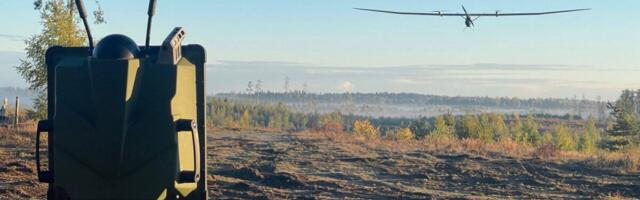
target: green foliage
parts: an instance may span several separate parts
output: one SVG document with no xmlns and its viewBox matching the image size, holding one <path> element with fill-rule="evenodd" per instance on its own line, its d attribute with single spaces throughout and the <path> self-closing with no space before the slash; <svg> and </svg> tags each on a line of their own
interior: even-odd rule
<svg viewBox="0 0 640 200">
<path fill-rule="evenodd" d="M 211 126 L 217 127 L 240 128 L 246 128 L 257 127 L 268 128 L 278 130 L 302 130 L 306 129 L 323 130 L 327 130 L 337 132 L 342 132 L 342 114 L 338 112 L 323 114 L 308 114 L 292 112 L 282 102 L 275 105 L 265 103 L 257 104 L 251 103 L 235 102 L 225 99 L 213 98 L 209 98 L 206 106 L 207 122 Z"/>
<path fill-rule="evenodd" d="M 420 118 L 411 123 L 411 125 L 409 126 L 411 130 L 416 136 L 417 137 L 421 138 L 428 134 L 431 128 L 431 125 L 426 117 L 420 117 Z"/>
<path fill-rule="evenodd" d="M 511 131 L 512 139 L 517 142 L 520 143 L 525 143 L 528 141 L 528 137 L 526 132 L 523 131 L 523 125 L 519 115 L 514 114 L 514 120 L 510 127 Z"/>
<path fill-rule="evenodd" d="M 553 134 L 553 142 L 555 146 L 562 150 L 574 150 L 577 148 L 576 147 L 573 136 L 569 133 L 568 128 L 565 124 L 561 123 L 554 126 L 552 134 Z"/>
<path fill-rule="evenodd" d="M 405 119 L 383 118 L 369 118 L 360 116 L 346 115 L 337 112 L 322 114 L 293 112 L 283 103 L 274 104 L 264 103 L 256 104 L 255 101 L 244 102 L 232 102 L 225 99 L 210 98 L 207 105 L 207 114 L 209 124 L 220 127 L 244 128 L 261 127 L 279 130 L 303 130 L 307 129 L 334 132 L 341 132 L 345 129 L 350 130 L 355 134 L 370 138 L 381 138 L 381 132 L 385 132 L 385 138 L 399 141 L 420 138 L 427 136 L 452 139 L 461 138 L 473 138 L 485 143 L 491 143 L 505 139 L 512 139 L 522 144 L 530 144 L 535 146 L 550 145 L 562 150 L 578 150 L 588 153 L 596 151 L 600 135 L 594 118 L 590 118 L 583 124 L 572 124 L 572 126 L 583 127 L 573 129 L 562 123 L 557 123 L 550 128 L 538 123 L 536 115 L 530 114 L 526 116 L 526 120 L 522 121 L 519 115 L 507 116 L 500 114 L 485 113 L 477 115 L 469 114 L 458 117 L 448 114 L 430 118 L 423 117 L 409 121 Z M 541 135 L 538 130 L 547 130 Z M 381 128 L 381 124 L 387 126 L 387 128 Z M 346 123 L 346 128 L 342 126 Z"/>
<path fill-rule="evenodd" d="M 489 143 L 493 142 L 494 138 L 494 129 L 491 123 L 490 124 L 489 115 L 485 113 L 481 115 L 480 116 L 480 127 L 478 135 L 479 135 L 479 139 L 485 143 Z"/>
<path fill-rule="evenodd" d="M 613 104 L 609 104 L 608 106 L 611 110 L 611 115 L 615 120 L 611 127 L 607 129 L 607 132 L 609 137 L 606 142 L 607 148 L 615 150 L 622 149 L 630 145 L 636 145 L 640 143 L 640 126 L 639 122 L 640 116 L 638 110 L 640 105 L 640 101 L 638 95 L 640 91 L 624 90 L 618 100 Z"/>
<path fill-rule="evenodd" d="M 552 132 L 550 131 L 545 131 L 542 136 L 541 139 L 541 144 L 539 145 L 544 145 L 553 144 L 554 142 L 554 137 Z"/>
<path fill-rule="evenodd" d="M 509 129 L 505 123 L 503 115 L 499 114 L 490 114 L 489 119 L 491 124 L 494 131 L 495 140 L 498 141 L 504 138 L 508 138 L 510 137 L 509 133 Z"/>
<path fill-rule="evenodd" d="M 463 138 L 480 138 L 480 133 L 479 135 L 480 129 L 480 123 L 476 115 L 464 115 L 462 118 L 462 131 L 459 131 L 458 137 Z"/>
<path fill-rule="evenodd" d="M 29 84 L 29 88 L 37 93 L 34 103 L 35 112 L 33 115 L 38 118 L 46 118 L 47 110 L 47 73 L 45 61 L 45 54 L 47 49 L 52 46 L 80 46 L 84 44 L 86 40 L 85 32 L 78 26 L 78 21 L 75 15 L 76 11 L 73 1 L 57 0 L 36 0 L 34 3 L 34 9 L 39 11 L 41 20 L 42 29 L 40 33 L 33 35 L 25 41 L 26 58 L 20 59 L 20 63 L 16 68 L 18 72 L 25 80 Z M 103 13 L 100 9 L 99 11 L 95 12 L 97 22 L 104 22 Z"/>
<path fill-rule="evenodd" d="M 504 119 L 501 114 L 494 114 L 484 113 L 478 116 L 474 115 L 466 115 L 462 117 L 463 122 L 463 127 L 465 134 L 470 138 L 480 139 L 482 141 L 486 143 L 491 143 L 491 142 L 500 140 L 501 138 L 505 138 L 509 137 L 509 129 L 505 123 Z"/>
<path fill-rule="evenodd" d="M 313 100 L 319 104 L 327 103 L 334 104 L 339 104 L 349 102 L 361 105 L 376 105 L 381 104 L 404 105 L 441 105 L 464 106 L 480 106 L 506 108 L 531 109 L 531 108 L 548 109 L 566 109 L 574 107 L 577 104 L 585 108 L 599 108 L 602 104 L 594 101 L 588 101 L 564 99 L 538 98 L 532 99 L 524 99 L 505 97 L 498 97 L 494 98 L 488 97 L 451 97 L 445 96 L 404 93 L 334 93 L 314 94 L 301 91 L 275 92 L 265 91 L 260 93 L 260 97 L 261 101 L 272 102 L 297 103 L 306 102 Z M 216 97 L 247 101 L 254 99 L 254 94 L 222 93 L 216 95 Z M 570 117 L 568 114 L 565 119 Z"/>
<path fill-rule="evenodd" d="M 449 128 L 452 132 L 455 132 L 456 122 L 456 117 L 450 112 L 449 112 L 444 116 L 445 118 L 445 123 Z"/>
<path fill-rule="evenodd" d="M 597 145 L 596 145 L 600 138 L 600 134 L 597 128 L 595 123 L 595 119 L 591 116 L 587 121 L 585 128 L 582 130 L 582 134 L 580 135 L 577 148 L 581 151 L 588 153 L 592 153 L 596 151 Z"/>
<path fill-rule="evenodd" d="M 525 141 L 531 144 L 538 145 L 541 143 L 541 137 L 538 130 L 538 125 L 535 121 L 534 116 L 530 113 L 529 113 L 525 122 L 522 128 L 524 133 L 527 135 Z"/>
<path fill-rule="evenodd" d="M 434 128 L 431 132 L 430 134 L 439 137 L 452 138 L 454 137 L 453 133 L 455 132 L 451 129 L 451 127 L 447 125 L 445 118 L 442 116 L 438 116 L 435 120 Z"/>
</svg>

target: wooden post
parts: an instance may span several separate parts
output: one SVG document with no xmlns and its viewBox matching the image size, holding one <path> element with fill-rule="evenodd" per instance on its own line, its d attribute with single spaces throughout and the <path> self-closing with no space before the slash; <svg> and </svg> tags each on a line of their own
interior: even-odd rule
<svg viewBox="0 0 640 200">
<path fill-rule="evenodd" d="M 17 127 L 19 123 L 19 98 L 17 95 L 16 97 L 15 110 L 15 114 L 14 123 L 15 127 Z"/>
</svg>

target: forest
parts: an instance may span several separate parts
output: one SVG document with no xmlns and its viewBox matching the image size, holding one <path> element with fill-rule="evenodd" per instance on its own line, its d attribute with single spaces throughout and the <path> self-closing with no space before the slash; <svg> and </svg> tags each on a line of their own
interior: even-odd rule
<svg viewBox="0 0 640 200">
<path fill-rule="evenodd" d="M 338 111 L 326 113 L 305 113 L 293 111 L 283 102 L 273 104 L 263 99 L 286 100 L 301 98 L 316 98 L 322 101 L 331 101 L 351 96 L 361 102 L 384 102 L 407 103 L 426 102 L 432 97 L 434 102 L 444 103 L 447 98 L 424 95 L 418 95 L 419 100 L 411 100 L 412 94 L 399 94 L 381 93 L 379 97 L 374 94 L 328 94 L 324 95 L 295 93 L 288 95 L 269 93 L 261 94 L 261 101 L 231 100 L 220 95 L 209 98 L 207 106 L 208 121 L 211 126 L 220 128 L 247 129 L 255 128 L 288 131 L 299 131 L 308 130 L 342 132 L 363 135 L 367 137 L 397 140 L 413 139 L 418 140 L 430 137 L 442 137 L 461 140 L 466 139 L 477 139 L 485 143 L 492 143 L 507 139 L 520 143 L 535 146 L 551 145 L 562 150 L 574 150 L 594 153 L 597 149 L 610 150 L 617 150 L 638 145 L 640 133 L 640 108 L 639 91 L 625 90 L 617 101 L 606 105 L 610 114 L 605 120 L 599 120 L 592 116 L 587 118 L 571 115 L 560 116 L 541 113 L 488 113 L 455 115 L 451 113 L 434 117 L 404 118 L 362 116 L 342 113 Z M 534 100 L 518 100 L 514 98 L 510 101 L 503 101 L 506 106 L 571 106 L 571 100 L 544 99 Z M 453 102 L 468 104 L 478 103 L 483 104 L 502 99 L 482 98 L 454 98 Z M 596 102 L 584 101 L 585 105 L 596 105 Z M 234 94 L 249 97 L 252 95 Z M 368 101 L 366 97 L 374 99 Z"/>
<path fill-rule="evenodd" d="M 241 93 L 221 93 L 214 95 L 221 98 L 245 100 L 256 100 L 270 102 L 279 102 L 288 103 L 312 101 L 319 103 L 351 102 L 357 104 L 382 104 L 405 105 L 447 105 L 470 106 L 486 106 L 506 108 L 537 108 L 550 109 L 571 108 L 575 107 L 584 108 L 594 108 L 603 104 L 601 102 L 583 99 L 538 98 L 522 99 L 515 97 L 468 97 L 456 96 L 452 97 L 448 96 L 433 95 L 410 93 L 390 93 L 386 92 L 378 93 L 328 93 L 324 94 L 310 93 L 302 91 L 282 92 L 258 91 L 248 90 L 253 92 Z"/>
<path fill-rule="evenodd" d="M 604 120 L 608 114 L 606 110 L 606 102 L 589 100 L 584 98 L 580 99 L 540 98 L 522 99 L 514 97 L 478 97 L 444 96 L 409 93 L 330 93 L 323 94 L 309 93 L 303 91 L 277 92 L 264 91 L 248 88 L 246 92 L 240 93 L 218 93 L 214 97 L 254 104 L 269 103 L 274 104 L 283 103 L 296 112 L 313 113 L 327 113 L 338 111 L 342 113 L 374 117 L 415 118 L 424 116 L 429 117 L 450 113 L 455 115 L 472 114 L 478 114 L 490 112 L 510 114 L 511 113 L 526 113 L 530 112 L 557 115 L 579 116 L 583 118 L 594 117 L 598 120 Z"/>
</svg>

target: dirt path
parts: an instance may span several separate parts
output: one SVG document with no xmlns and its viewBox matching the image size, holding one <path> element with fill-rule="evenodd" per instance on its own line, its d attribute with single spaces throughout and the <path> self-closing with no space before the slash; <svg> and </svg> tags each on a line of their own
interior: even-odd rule
<svg viewBox="0 0 640 200">
<path fill-rule="evenodd" d="M 381 199 L 467 198 L 478 199 L 532 198 L 541 199 L 578 199 L 604 197 L 610 194 L 618 194 L 628 197 L 640 197 L 640 174 L 621 174 L 605 170 L 589 169 L 578 163 L 557 164 L 535 160 L 522 160 L 498 156 L 492 158 L 463 154 L 445 154 L 429 152 L 415 152 L 401 153 L 380 149 L 369 149 L 363 146 L 344 143 L 337 144 L 325 138 L 306 135 L 270 133 L 251 134 L 231 133 L 222 133 L 210 135 L 210 174 L 214 177 L 210 182 L 210 196 L 221 199 L 230 198 L 252 198 L 277 199 L 281 198 L 310 199 L 341 199 L 348 198 Z"/>
<path fill-rule="evenodd" d="M 640 197 L 640 174 L 623 174 L 606 170 L 590 169 L 579 163 L 552 163 L 535 160 L 523 160 L 498 156 L 486 157 L 467 154 L 452 154 L 418 151 L 403 153 L 381 149 L 375 149 L 352 143 L 336 143 L 324 137 L 318 136 L 283 133 L 250 133 L 225 132 L 209 134 L 209 193 L 212 199 L 407 199 L 441 198 L 484 199 L 580 199 L 604 197 L 609 194 L 617 194 L 627 197 Z M 45 198 L 46 186 L 37 182 L 33 161 L 33 137 L 29 133 L 17 134 L 3 133 L 0 137 L 0 199 L 14 199 Z"/>
</svg>

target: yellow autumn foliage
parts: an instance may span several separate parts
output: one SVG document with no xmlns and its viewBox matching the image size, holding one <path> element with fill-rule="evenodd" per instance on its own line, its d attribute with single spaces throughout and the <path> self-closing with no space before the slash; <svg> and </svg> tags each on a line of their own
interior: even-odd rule
<svg viewBox="0 0 640 200">
<path fill-rule="evenodd" d="M 366 120 L 355 120 L 353 126 L 353 131 L 355 135 L 363 136 L 367 138 L 374 139 L 376 139 L 380 137 L 380 132 L 377 127 L 374 126 L 370 121 Z"/>
<path fill-rule="evenodd" d="M 404 141 L 413 140 L 415 137 L 414 133 L 408 128 L 400 128 L 402 129 L 398 129 L 393 132 L 393 139 L 399 141 Z"/>
</svg>

